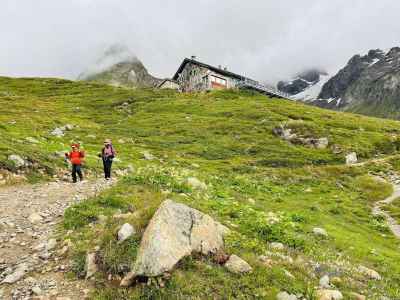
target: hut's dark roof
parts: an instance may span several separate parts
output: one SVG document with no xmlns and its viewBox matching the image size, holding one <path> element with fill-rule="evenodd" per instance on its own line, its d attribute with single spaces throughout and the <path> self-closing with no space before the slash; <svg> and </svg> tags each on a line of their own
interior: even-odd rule
<svg viewBox="0 0 400 300">
<path fill-rule="evenodd" d="M 198 66 L 206 68 L 211 70 L 218 74 L 238 79 L 242 80 L 246 78 L 246 77 L 237 74 L 229 71 L 225 70 L 200 62 L 196 60 L 185 58 L 184 61 L 183 61 L 175 74 L 172 79 L 177 80 L 179 75 L 182 71 L 186 65 L 186 64 L 191 63 L 198 65 Z"/>
</svg>

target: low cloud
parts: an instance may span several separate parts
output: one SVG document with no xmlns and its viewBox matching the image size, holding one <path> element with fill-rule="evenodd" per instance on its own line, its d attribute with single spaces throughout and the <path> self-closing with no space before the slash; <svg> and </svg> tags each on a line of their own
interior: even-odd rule
<svg viewBox="0 0 400 300">
<path fill-rule="evenodd" d="M 331 73 L 343 66 L 352 55 L 365 52 L 373 48 L 387 48 L 399 45 L 400 24 L 397 20 L 400 2 L 393 0 L 369 1 L 362 0 L 302 1 L 283 0 L 278 3 L 274 1 L 256 0 L 252 1 L 226 0 L 215 1 L 211 0 L 171 0 L 167 1 L 157 0 L 140 1 L 132 0 L 3 0 L 0 15 L 1 46 L 0 53 L 0 74 L 11 76 L 46 76 L 74 78 L 94 64 L 104 50 L 114 44 L 125 44 L 148 68 L 152 74 L 162 77 L 172 76 L 183 58 L 192 55 L 197 55 L 200 60 L 211 64 L 227 66 L 231 70 L 270 84 L 311 67 L 323 69 Z"/>
</svg>

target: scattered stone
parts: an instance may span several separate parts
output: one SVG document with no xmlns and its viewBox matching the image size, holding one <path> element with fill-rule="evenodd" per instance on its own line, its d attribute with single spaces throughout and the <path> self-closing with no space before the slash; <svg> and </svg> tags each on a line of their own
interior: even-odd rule
<svg viewBox="0 0 400 300">
<path fill-rule="evenodd" d="M 14 164 L 16 168 L 20 168 L 25 166 L 26 164 L 25 160 L 20 156 L 15 154 L 11 154 L 13 155 L 8 156 L 8 160 L 12 161 Z"/>
<path fill-rule="evenodd" d="M 317 228 L 313 228 L 313 231 L 314 235 L 328 237 L 328 234 L 325 229 L 316 227 Z"/>
<path fill-rule="evenodd" d="M 319 283 L 319 287 L 325 289 L 329 288 L 330 286 L 330 279 L 328 275 L 326 275 L 321 278 L 320 277 Z"/>
<path fill-rule="evenodd" d="M 330 283 L 336 286 L 340 286 L 342 283 L 342 279 L 339 277 L 333 277 L 330 279 Z"/>
<path fill-rule="evenodd" d="M 350 293 L 351 299 L 358 300 L 366 300 L 366 297 L 363 295 L 356 293 L 352 292 L 351 295 Z"/>
<path fill-rule="evenodd" d="M 118 241 L 121 243 L 129 238 L 133 235 L 134 235 L 136 231 L 135 230 L 133 226 L 128 223 L 125 223 L 120 229 L 118 232 Z"/>
<path fill-rule="evenodd" d="M 295 278 L 295 276 L 293 274 L 286 270 L 284 270 L 284 274 L 289 278 L 294 280 Z"/>
<path fill-rule="evenodd" d="M 285 249 L 285 246 L 281 243 L 277 242 L 273 242 L 269 244 L 269 247 L 274 250 L 277 250 L 281 251 Z"/>
<path fill-rule="evenodd" d="M 248 273 L 252 271 L 252 267 L 245 261 L 239 257 L 233 254 L 233 255 L 230 256 L 228 260 L 225 264 L 224 266 L 231 272 L 237 274 L 239 274 Z"/>
<path fill-rule="evenodd" d="M 105 224 L 107 221 L 107 216 L 103 215 L 99 215 L 97 218 L 98 223 L 103 224 Z"/>
<path fill-rule="evenodd" d="M 37 144 L 40 142 L 38 140 L 32 137 L 26 137 L 26 141 L 28 141 L 28 142 L 33 144 Z"/>
<path fill-rule="evenodd" d="M 328 138 L 324 137 L 322 138 L 316 139 L 314 140 L 314 144 L 317 149 L 326 149 L 328 147 L 329 143 L 329 142 Z"/>
<path fill-rule="evenodd" d="M 223 236 L 229 232 L 229 229 L 219 223 L 214 221 L 211 217 L 199 211 L 182 204 L 169 200 L 165 200 L 160 206 L 152 218 L 143 235 L 136 261 L 131 272 L 122 280 L 121 285 L 126 286 L 130 285 L 136 276 L 156 277 L 171 270 L 182 258 L 190 255 L 194 252 L 206 255 L 211 254 L 215 254 L 223 248 L 224 243 Z"/>
<path fill-rule="evenodd" d="M 273 129 L 273 133 L 278 136 L 287 141 L 290 141 L 298 137 L 297 136 L 297 135 L 292 133 L 292 129 L 290 128 L 286 128 L 285 125 L 281 124 Z"/>
<path fill-rule="evenodd" d="M 71 124 L 67 124 L 65 125 L 60 129 L 66 130 L 64 131 L 69 131 L 73 130 L 74 126 Z"/>
<path fill-rule="evenodd" d="M 266 217 L 266 221 L 270 224 L 272 225 L 280 222 L 281 218 L 276 214 L 273 212 L 268 212 Z"/>
<path fill-rule="evenodd" d="M 26 273 L 28 269 L 28 266 L 24 263 L 19 265 L 18 265 L 14 272 L 5 277 L 6 278 L 2 281 L 3 285 L 4 283 L 8 283 L 11 284 L 16 282 L 23 278 Z"/>
<path fill-rule="evenodd" d="M 32 291 L 34 295 L 38 295 L 38 296 L 42 294 L 43 292 L 40 287 L 36 285 L 37 286 L 32 287 Z"/>
<path fill-rule="evenodd" d="M 187 183 L 192 189 L 199 190 L 205 190 L 207 189 L 207 185 L 196 178 L 194 177 L 190 177 L 187 179 Z"/>
<path fill-rule="evenodd" d="M 57 243 L 56 239 L 49 239 L 47 243 L 46 244 L 45 248 L 47 251 L 51 251 L 52 250 L 56 247 Z"/>
<path fill-rule="evenodd" d="M 50 134 L 57 137 L 63 137 L 64 135 L 64 131 L 60 128 L 55 128 Z"/>
<path fill-rule="evenodd" d="M 148 160 L 152 160 L 155 159 L 154 155 L 153 155 L 149 152 L 147 151 L 143 151 L 145 152 L 142 152 L 144 159 Z"/>
<path fill-rule="evenodd" d="M 332 290 L 325 289 L 321 290 L 318 290 L 316 295 L 317 295 L 316 299 L 319 300 L 339 300 L 343 299 L 343 296 L 341 292 L 337 290 Z"/>
<path fill-rule="evenodd" d="M 41 223 L 40 222 L 44 219 L 37 213 L 31 213 L 33 214 L 29 215 L 28 220 L 33 224 Z"/>
<path fill-rule="evenodd" d="M 382 279 L 380 274 L 374 270 L 372 269 L 370 269 L 364 266 L 359 266 L 358 271 L 358 272 L 362 274 L 370 279 L 375 280 L 380 280 Z"/>
<path fill-rule="evenodd" d="M 96 253 L 88 253 L 86 259 L 85 267 L 86 273 L 86 279 L 88 279 L 92 277 L 97 271 L 98 270 L 96 262 Z"/>
<path fill-rule="evenodd" d="M 297 296 L 292 294 L 287 293 L 286 291 L 281 291 L 283 292 L 278 293 L 276 297 L 276 300 L 297 300 Z"/>
<path fill-rule="evenodd" d="M 357 163 L 358 161 L 358 160 L 356 152 L 353 152 L 346 155 L 346 163 L 347 165 L 351 165 Z"/>
</svg>

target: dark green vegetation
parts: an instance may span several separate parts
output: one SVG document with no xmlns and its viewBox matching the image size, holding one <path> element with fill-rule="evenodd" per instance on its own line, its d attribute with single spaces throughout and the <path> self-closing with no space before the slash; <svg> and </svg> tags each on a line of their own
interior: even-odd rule
<svg viewBox="0 0 400 300">
<path fill-rule="evenodd" d="M 379 299 L 380 294 L 396 299 L 400 298 L 400 264 L 399 241 L 392 236 L 381 219 L 372 218 L 371 211 L 373 203 L 390 195 L 391 186 L 375 179 L 371 175 L 397 169 L 398 138 L 400 131 L 399 122 L 323 110 L 284 100 L 271 99 L 247 92 L 222 91 L 203 94 L 180 94 L 173 91 L 130 90 L 89 83 L 82 83 L 50 79 L 18 79 L 0 78 L 0 136 L 3 142 L 0 154 L 0 164 L 5 168 L 14 169 L 7 159 L 9 154 L 19 154 L 38 165 L 31 171 L 34 175 L 39 167 L 51 173 L 62 167 L 62 159 L 53 154 L 66 149 L 71 141 L 81 141 L 88 154 L 87 169 L 99 172 L 99 163 L 96 155 L 105 137 L 112 137 L 121 161 L 114 166 L 122 169 L 132 164 L 136 170 L 98 197 L 70 208 L 65 215 L 64 230 L 74 230 L 68 236 L 74 245 L 72 256 L 76 276 L 82 276 L 85 253 L 99 245 L 102 271 L 97 277 L 97 288 L 93 293 L 93 299 L 214 299 L 258 298 L 273 299 L 280 290 L 306 295 L 311 300 L 320 277 L 326 273 L 335 274 L 342 279 L 338 287 L 347 299 L 350 292 L 363 293 L 370 299 Z M 192 257 L 181 262 L 163 289 L 140 284 L 129 289 L 120 289 L 106 280 L 108 275 L 123 276 L 136 256 L 141 234 L 160 202 L 167 198 L 187 204 L 209 214 L 232 230 L 226 244 L 226 252 L 237 254 L 249 262 L 254 270 L 252 274 L 240 276 L 229 273 L 210 258 Z M 272 129 L 283 122 L 303 137 L 327 137 L 331 145 L 326 149 L 316 149 L 288 143 L 273 135 Z M 283 242 L 288 247 L 283 253 L 293 258 L 294 262 L 273 256 L 271 266 L 267 266 L 257 258 L 268 250 L 268 242 Z M 372 163 L 354 167 L 343 166 L 345 154 L 355 150 L 364 161 L 378 156 L 395 155 L 387 164 Z M 115 234 L 119 226 L 128 221 L 134 225 L 140 234 L 121 244 L 116 243 Z M 352 269 L 361 264 L 376 270 L 384 277 L 382 281 L 370 281 Z M 194 191 L 184 182 L 193 175 L 208 185 L 205 192 Z M 48 134 L 55 128 L 69 123 L 76 127 L 60 139 Z M 326 238 L 316 237 L 311 232 L 314 227 L 324 227 L 330 235 Z M 156 157 L 152 160 L 143 160 L 142 151 L 148 151 Z M 35 137 L 40 143 L 30 144 L 25 137 Z M 105 222 L 98 222 L 100 214 L 108 217 Z M 130 212 L 135 214 L 118 217 L 112 215 Z M 290 272 L 295 278 L 290 278 L 285 271 Z"/>
</svg>

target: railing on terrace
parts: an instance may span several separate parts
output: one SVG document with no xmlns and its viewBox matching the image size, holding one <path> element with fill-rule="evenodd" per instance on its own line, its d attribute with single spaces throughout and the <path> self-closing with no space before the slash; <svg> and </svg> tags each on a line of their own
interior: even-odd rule
<svg viewBox="0 0 400 300">
<path fill-rule="evenodd" d="M 266 86 L 254 80 L 253 80 L 246 78 L 239 82 L 238 87 L 241 88 L 253 89 L 269 95 L 287 99 L 294 100 L 289 94 L 280 91 Z"/>
</svg>

